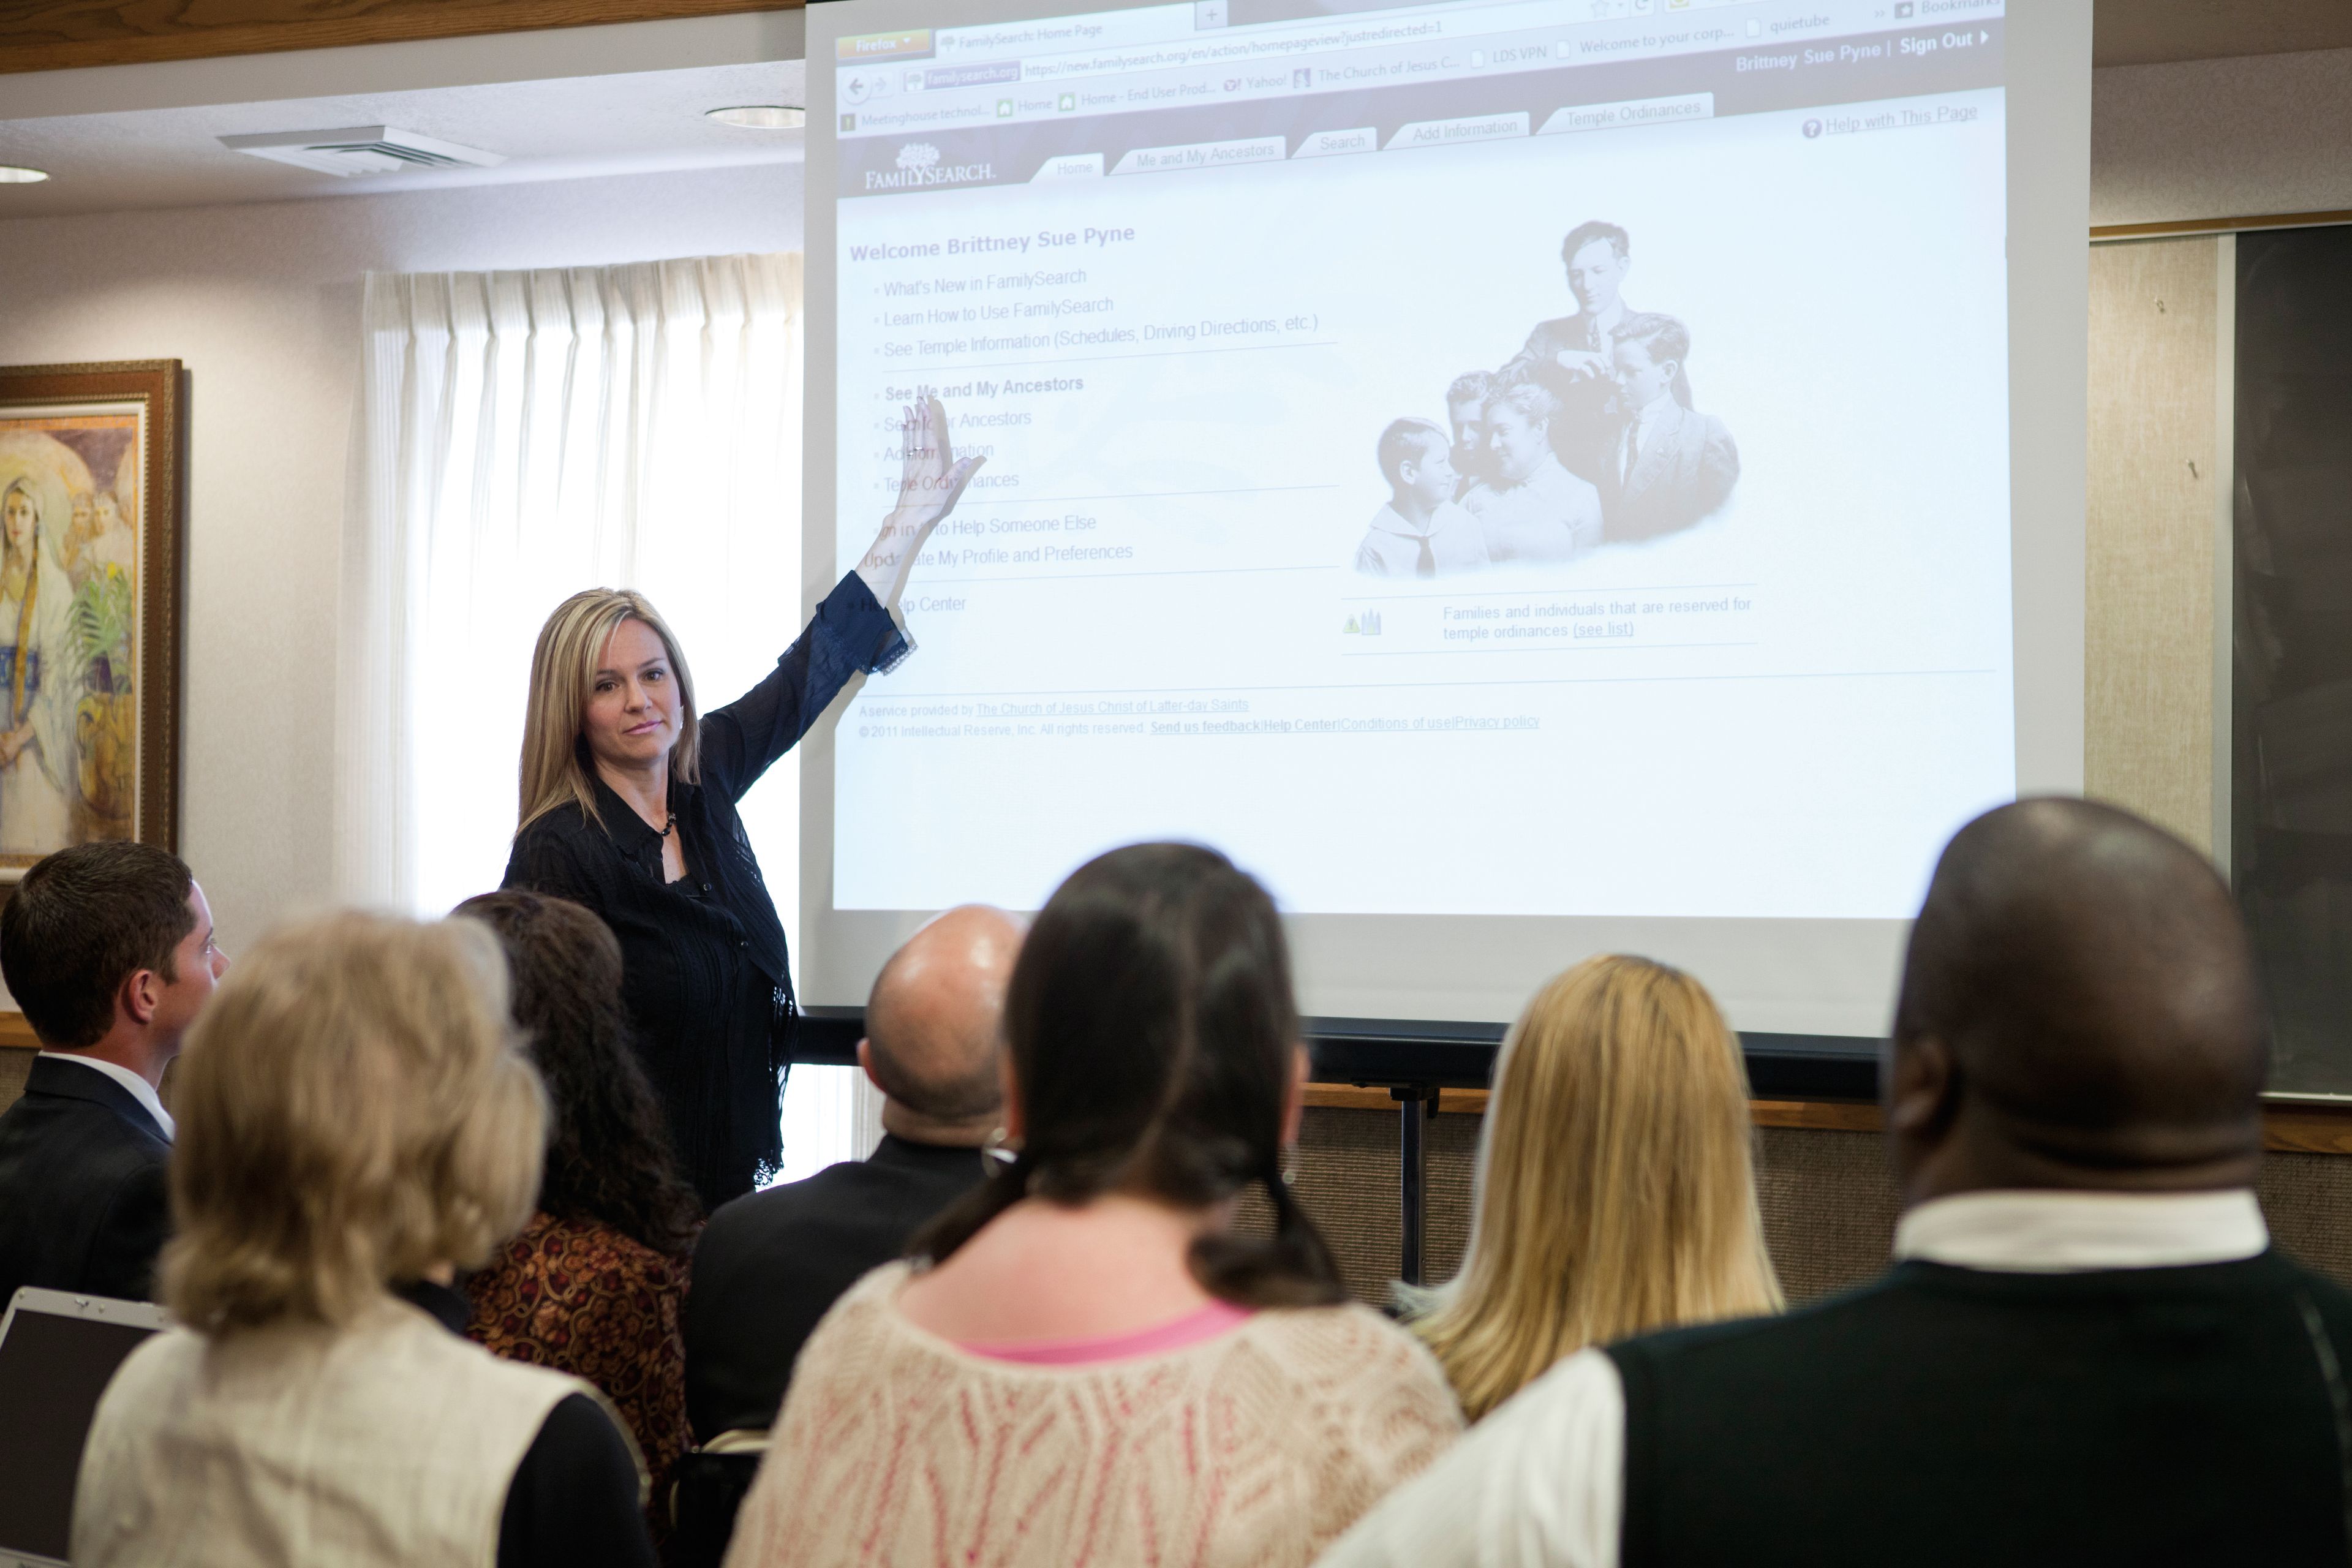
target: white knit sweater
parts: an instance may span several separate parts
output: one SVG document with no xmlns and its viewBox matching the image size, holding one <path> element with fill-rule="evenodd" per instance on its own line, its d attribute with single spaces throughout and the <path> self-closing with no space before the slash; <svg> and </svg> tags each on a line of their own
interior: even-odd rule
<svg viewBox="0 0 2352 1568">
<path fill-rule="evenodd" d="M 1081 1366 L 1031 1365 L 977 1357 L 911 1325 L 895 1305 L 909 1270 L 897 1263 L 872 1272 L 834 1306 L 802 1352 L 766 1461 L 742 1509 L 727 1568 L 1060 1568 L 1152 1563 L 1171 1568 L 1287 1568 L 1306 1564 L 1386 1491 L 1431 1463 L 1461 1432 L 1461 1418 L 1440 1367 L 1412 1337 L 1364 1306 L 1261 1311 L 1222 1335 L 1160 1354 Z"/>
</svg>

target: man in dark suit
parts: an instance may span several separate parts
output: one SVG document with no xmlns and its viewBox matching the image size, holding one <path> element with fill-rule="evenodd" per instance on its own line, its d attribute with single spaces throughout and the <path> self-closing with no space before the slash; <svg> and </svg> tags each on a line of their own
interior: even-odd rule
<svg viewBox="0 0 2352 1568">
<path fill-rule="evenodd" d="M 1562 243 L 1561 258 L 1568 286 L 1578 308 L 1574 314 L 1538 321 L 1503 374 L 1505 380 L 1532 380 L 1552 394 L 1558 410 L 1549 428 L 1556 454 L 1570 471 L 1597 485 L 1601 483 L 1627 413 L 1618 395 L 1612 349 L 1616 331 L 1634 311 L 1621 298 L 1622 286 L 1632 268 L 1630 237 L 1624 227 L 1605 222 L 1587 221 L 1571 229 Z M 1688 384 L 1678 364 L 1671 382 L 1676 400 L 1686 408 L 1692 401 Z"/>
<path fill-rule="evenodd" d="M 178 858 L 150 845 L 105 841 L 67 848 L 34 865 L 0 909 L 0 973 L 42 1045 L 21 1098 L 0 1116 L 0 1308 L 23 1286 L 128 1299 L 146 1298 L 167 1227 L 165 1165 L 174 1128 L 157 1094 L 165 1069 L 226 966 L 204 894 Z"/>
<path fill-rule="evenodd" d="M 1598 482 L 1607 542 L 1637 542 L 1689 528 L 1721 508 L 1738 479 L 1740 461 L 1732 438 L 1720 420 L 1690 408 L 1678 400 L 1675 389 L 1691 346 L 1688 332 L 1677 319 L 1655 312 L 1627 316 L 1617 328 L 1612 351 L 1615 380 L 1626 419 L 1615 436 L 1612 455 Z"/>
<path fill-rule="evenodd" d="M 994 909 L 969 906 L 946 912 L 924 927 L 885 963 L 868 999 L 859 1064 L 884 1096 L 884 1137 L 869 1159 L 835 1164 L 812 1177 L 740 1198 L 717 1211 L 698 1244 L 683 1325 L 689 1420 L 700 1442 L 730 1430 L 769 1428 L 776 1417 L 798 1351 L 833 1302 L 864 1274 L 898 1257 L 921 1226 L 979 1184 L 983 1173 L 982 1146 L 998 1123 L 1002 1100 L 996 1049 L 1004 991 L 1024 933 L 1014 919 Z"/>
</svg>

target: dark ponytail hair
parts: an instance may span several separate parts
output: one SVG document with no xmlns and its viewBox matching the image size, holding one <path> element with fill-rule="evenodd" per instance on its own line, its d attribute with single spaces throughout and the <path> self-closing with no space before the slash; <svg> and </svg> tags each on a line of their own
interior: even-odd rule
<svg viewBox="0 0 2352 1568">
<path fill-rule="evenodd" d="M 480 921 L 496 932 L 509 960 L 514 1022 L 529 1036 L 530 1054 L 546 1085 L 553 1112 L 538 1207 L 559 1219 L 601 1221 L 656 1252 L 682 1257 L 690 1251 L 702 1218 L 699 1202 L 679 1172 L 663 1112 L 635 1054 L 633 1029 L 623 1001 L 621 952 L 610 928 L 589 910 L 563 899 L 523 890 L 503 890 L 467 900 L 452 914 Z"/>
<path fill-rule="evenodd" d="M 1212 1295 L 1241 1306 L 1319 1306 L 1346 1299 L 1329 1248 L 1283 1179 L 1282 1121 L 1299 1029 L 1286 941 L 1272 900 L 1261 886 L 1214 850 L 1182 844 L 1143 844 L 1115 850 L 1084 865 L 1057 889 L 1026 937 L 1008 987 L 1003 1023 L 1025 1130 L 1020 1153 L 916 1237 L 909 1255 L 941 1262 L 1003 1210 L 1028 1195 L 1073 1205 L 1120 1190 L 1186 1208 L 1207 1207 L 1259 1183 L 1271 1199 L 1276 1222 L 1271 1240 L 1211 1232 L 1193 1242 L 1191 1268 Z"/>
</svg>

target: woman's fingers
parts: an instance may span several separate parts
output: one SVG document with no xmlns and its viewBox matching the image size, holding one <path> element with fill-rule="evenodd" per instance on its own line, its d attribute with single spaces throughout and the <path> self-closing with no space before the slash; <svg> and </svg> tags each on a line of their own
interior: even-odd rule
<svg viewBox="0 0 2352 1568">
<path fill-rule="evenodd" d="M 973 476 L 986 459 L 984 456 L 972 456 L 957 461 L 948 471 L 942 482 L 944 498 L 940 504 L 938 516 L 942 519 L 951 511 Z"/>
<path fill-rule="evenodd" d="M 926 433 L 936 454 L 935 461 L 937 472 L 946 473 L 953 468 L 953 457 L 949 432 L 949 425 L 943 405 L 935 395 L 926 399 L 924 408 Z"/>
</svg>

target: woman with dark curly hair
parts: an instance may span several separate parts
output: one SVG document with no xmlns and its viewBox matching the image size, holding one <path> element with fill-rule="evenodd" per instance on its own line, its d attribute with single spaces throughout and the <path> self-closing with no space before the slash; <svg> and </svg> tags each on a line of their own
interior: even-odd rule
<svg viewBox="0 0 2352 1568">
<path fill-rule="evenodd" d="M 488 925 L 499 936 L 511 972 L 511 1009 L 546 1086 L 554 1114 L 536 1214 L 466 1287 L 472 1306 L 468 1335 L 501 1357 L 566 1371 L 596 1385 L 624 1415 L 646 1459 L 656 1501 L 667 1497 L 670 1471 L 688 1443 L 680 1325 L 689 1256 L 701 1219 L 698 1200 L 677 1168 L 662 1112 L 634 1052 L 622 992 L 620 946 L 604 922 L 582 907 L 556 897 L 510 889 L 469 899 L 453 913 Z M 662 1509 L 651 1510 L 656 1538 L 663 1534 Z"/>
</svg>

